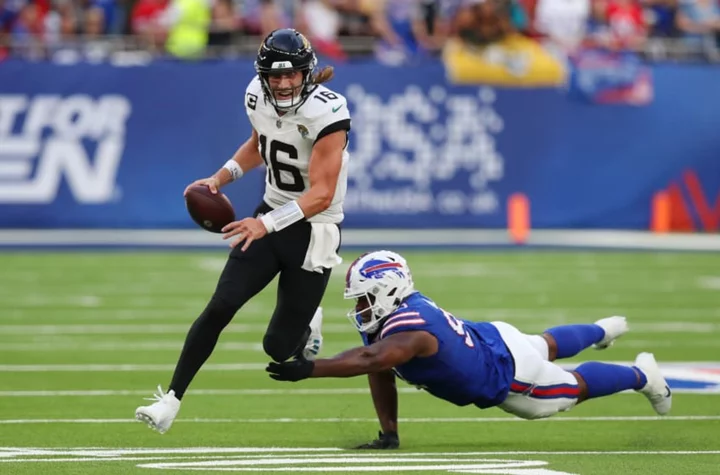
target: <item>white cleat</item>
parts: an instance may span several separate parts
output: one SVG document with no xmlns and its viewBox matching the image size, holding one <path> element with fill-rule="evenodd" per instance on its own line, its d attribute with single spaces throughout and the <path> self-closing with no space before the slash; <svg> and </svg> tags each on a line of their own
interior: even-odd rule
<svg viewBox="0 0 720 475">
<path fill-rule="evenodd" d="M 653 354 L 649 353 L 640 353 L 635 360 L 635 365 L 646 376 L 647 384 L 638 391 L 647 397 L 656 412 L 661 415 L 665 415 L 670 411 L 672 404 L 672 393 L 658 366 Z"/>
<path fill-rule="evenodd" d="M 604 338 L 599 342 L 594 345 L 595 349 L 602 350 L 612 346 L 615 340 L 630 330 L 626 318 L 622 316 L 612 316 L 596 321 L 595 324 L 601 327 L 605 332 Z"/>
<path fill-rule="evenodd" d="M 158 386 L 158 391 L 153 398 L 146 398 L 146 400 L 156 401 L 148 406 L 142 406 L 137 408 L 135 414 L 135 418 L 140 421 L 147 423 L 150 428 L 157 431 L 162 434 L 169 430 L 180 409 L 181 401 L 176 398 L 173 389 L 167 393 L 163 393 L 161 386 Z"/>
<path fill-rule="evenodd" d="M 312 360 L 316 359 L 322 348 L 323 338 L 321 332 L 323 317 L 322 307 L 318 307 L 310 323 L 311 332 L 306 345 L 302 353 L 304 358 L 308 360 Z"/>
</svg>

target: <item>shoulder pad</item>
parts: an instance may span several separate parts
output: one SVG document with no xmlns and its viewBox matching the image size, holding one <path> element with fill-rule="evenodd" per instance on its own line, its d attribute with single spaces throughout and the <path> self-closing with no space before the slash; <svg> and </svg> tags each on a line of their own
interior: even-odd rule
<svg viewBox="0 0 720 475">
<path fill-rule="evenodd" d="M 298 109 L 298 113 L 304 117 L 311 120 L 319 119 L 324 116 L 331 116 L 334 114 L 338 114 L 347 107 L 347 100 L 343 95 L 329 89 L 324 86 L 319 85 L 311 92 L 304 105 Z"/>
<path fill-rule="evenodd" d="M 341 123 L 343 128 L 350 130 L 350 115 L 347 104 L 346 97 L 321 85 L 315 88 L 308 97 L 305 103 L 297 111 L 299 118 L 309 130 L 309 136 L 312 140 L 319 135 L 324 129 L 334 124 Z"/>
</svg>

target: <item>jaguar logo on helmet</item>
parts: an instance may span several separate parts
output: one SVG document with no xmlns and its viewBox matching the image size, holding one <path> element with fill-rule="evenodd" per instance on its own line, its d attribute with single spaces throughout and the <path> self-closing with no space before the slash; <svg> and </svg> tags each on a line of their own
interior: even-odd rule
<svg viewBox="0 0 720 475">
<path fill-rule="evenodd" d="M 309 42 L 305 36 L 300 33 L 298 33 L 298 34 L 302 41 L 305 48 L 306 49 L 312 49 L 310 42 Z"/>
</svg>

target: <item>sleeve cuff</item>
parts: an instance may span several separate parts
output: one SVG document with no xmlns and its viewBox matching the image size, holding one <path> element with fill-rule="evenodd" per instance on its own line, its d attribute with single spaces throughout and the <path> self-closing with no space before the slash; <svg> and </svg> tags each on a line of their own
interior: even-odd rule
<svg viewBox="0 0 720 475">
<path fill-rule="evenodd" d="M 330 134 L 338 131 L 343 130 L 349 131 L 351 128 L 351 119 L 345 119 L 331 124 L 326 127 L 319 132 L 316 139 L 315 138 L 315 143 L 324 137 Z"/>
</svg>

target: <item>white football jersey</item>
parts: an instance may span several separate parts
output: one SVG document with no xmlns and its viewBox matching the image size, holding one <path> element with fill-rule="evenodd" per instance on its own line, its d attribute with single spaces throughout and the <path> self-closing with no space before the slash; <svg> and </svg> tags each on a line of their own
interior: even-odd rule
<svg viewBox="0 0 720 475">
<path fill-rule="evenodd" d="M 317 139 L 337 130 L 350 129 L 350 116 L 345 97 L 321 85 L 317 86 L 302 105 L 297 109 L 280 116 L 270 102 L 265 99 L 259 78 L 255 77 L 250 83 L 247 89 L 245 99 L 246 112 L 252 125 L 259 135 L 259 145 L 260 153 L 267 167 L 264 200 L 271 207 L 276 208 L 298 198 L 309 190 L 310 186 L 308 170 L 313 146 Z M 343 203 L 347 188 L 347 172 L 349 156 L 346 146 L 342 159 L 343 163 L 331 207 L 307 220 L 311 222 L 340 223 L 343 219 Z"/>
</svg>

